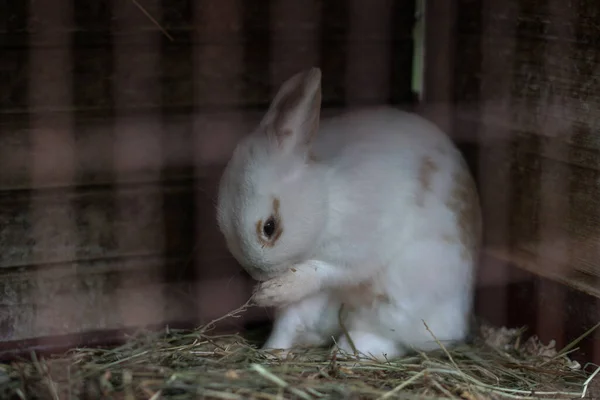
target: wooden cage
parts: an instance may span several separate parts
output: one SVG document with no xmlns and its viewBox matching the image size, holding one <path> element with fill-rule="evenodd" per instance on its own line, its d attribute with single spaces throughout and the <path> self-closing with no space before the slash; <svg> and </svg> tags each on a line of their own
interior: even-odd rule
<svg viewBox="0 0 600 400">
<path fill-rule="evenodd" d="M 600 137 L 596 131 L 600 27 L 600 5 L 590 0 L 468 0 L 442 1 L 276 0 L 266 1 L 155 0 L 83 1 L 79 0 L 5 2 L 0 17 L 1 76 L 0 117 L 0 343 L 5 358 L 31 348 L 56 350 L 70 346 L 118 340 L 124 330 L 147 326 L 193 326 L 222 315 L 247 301 L 253 284 L 230 257 L 215 224 L 214 205 L 216 183 L 237 139 L 255 125 L 280 83 L 299 70 L 317 64 L 323 71 L 323 116 L 346 108 L 385 103 L 416 110 L 445 128 L 462 148 L 479 184 L 486 225 L 476 309 L 478 315 L 500 325 L 527 325 L 544 340 L 555 339 L 560 347 L 598 321 L 600 212 L 597 205 Z M 600 345 L 592 336 L 582 344 L 581 356 L 600 361 Z M 234 328 L 267 320 L 270 315 L 265 310 L 250 310 Z"/>
<path fill-rule="evenodd" d="M 477 178 L 486 226 L 476 313 L 498 324 L 514 326 L 525 325 L 545 341 L 556 340 L 559 349 L 599 322 L 600 275 L 598 207 L 600 156 L 597 101 L 600 81 L 597 73 L 600 60 L 596 47 L 600 40 L 600 4 L 592 1 L 521 0 L 517 1 L 482 0 L 449 2 L 444 5 L 431 1 L 427 50 L 434 55 L 424 66 L 431 69 L 425 80 L 432 85 L 426 108 L 440 101 L 451 108 L 446 113 L 456 140 L 468 143 L 466 151 Z M 577 357 L 596 362 L 600 359 L 600 344 L 595 333 L 582 342 Z"/>
</svg>

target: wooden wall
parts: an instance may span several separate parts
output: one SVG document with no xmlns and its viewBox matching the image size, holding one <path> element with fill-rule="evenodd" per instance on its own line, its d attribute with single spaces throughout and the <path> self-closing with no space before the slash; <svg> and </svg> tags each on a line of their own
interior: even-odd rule
<svg viewBox="0 0 600 400">
<path fill-rule="evenodd" d="M 296 71 L 315 64 L 323 68 L 324 116 L 345 107 L 385 103 L 410 106 L 414 98 L 411 89 L 413 3 L 404 1 L 240 0 L 32 1 L 5 3 L 0 11 L 0 218 L 0 347 L 73 345 L 90 339 L 84 335 L 59 340 L 54 336 L 102 331 L 95 338 L 104 342 L 107 330 L 148 325 L 201 324 L 245 302 L 253 284 L 230 257 L 214 224 L 214 196 L 219 174 L 237 139 L 253 127 L 279 84 Z M 420 111 L 449 131 L 462 148 L 477 176 L 484 208 L 486 240 L 480 269 L 477 314 L 499 325 L 527 325 L 535 333 L 564 345 L 600 319 L 598 180 L 598 52 L 600 7 L 590 0 L 460 0 L 456 2 L 427 1 L 425 91 Z M 593 337 L 582 344 L 581 357 L 600 361 L 600 341 Z M 239 324 L 269 317 L 266 312 L 253 309 Z"/>
<path fill-rule="evenodd" d="M 586 0 L 461 0 L 452 5 L 431 5 L 428 23 L 430 28 L 426 49 L 437 62 L 427 61 L 426 85 L 431 84 L 424 95 L 434 102 L 424 106 L 451 126 L 456 139 L 477 146 L 468 156 L 476 172 L 484 210 L 485 241 L 477 309 L 479 315 L 499 324 L 515 325 L 526 324 L 545 340 L 556 339 L 559 347 L 574 339 L 600 320 L 600 202 L 600 52 L 600 3 Z M 600 336 L 594 335 L 582 344 L 583 356 L 589 360 L 600 361 Z"/>
<path fill-rule="evenodd" d="M 382 103 L 405 104 L 411 103 L 412 28 L 415 6 L 410 2 L 393 1 L 281 0 L 275 1 L 207 0 L 32 1 L 4 2 L 0 11 L 0 279 L 0 340 L 14 347 L 14 340 L 178 322 L 201 323 L 220 315 L 247 301 L 252 284 L 226 252 L 213 217 L 216 182 L 237 138 L 252 128 L 281 82 L 300 69 L 314 65 L 322 67 L 325 113 L 340 107 Z"/>
</svg>

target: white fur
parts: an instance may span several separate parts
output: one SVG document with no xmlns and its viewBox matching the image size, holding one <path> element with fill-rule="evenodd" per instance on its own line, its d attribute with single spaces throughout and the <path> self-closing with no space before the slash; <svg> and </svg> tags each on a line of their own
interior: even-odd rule
<svg viewBox="0 0 600 400">
<path fill-rule="evenodd" d="M 428 350 L 437 347 L 423 320 L 440 341 L 460 341 L 466 336 L 473 286 L 475 254 L 466 254 L 458 241 L 450 242 L 447 237 L 460 237 L 457 215 L 447 205 L 455 180 L 455 172 L 467 169 L 461 155 L 447 136 L 432 124 L 415 115 L 385 107 L 354 112 L 322 121 L 310 147 L 297 146 L 307 134 L 304 122 L 315 111 L 306 100 L 293 109 L 277 109 L 275 100 L 258 129 L 240 142 L 222 177 L 218 203 L 218 221 L 232 254 L 249 273 L 261 282 L 255 294 L 256 304 L 277 307 L 277 318 L 265 348 L 289 349 L 298 345 L 320 346 L 334 338 L 343 350 L 352 350 L 338 323 L 338 312 L 343 302 L 345 311 L 343 321 L 358 352 L 380 359 L 397 357 L 412 349 Z M 256 233 L 256 222 L 270 216 L 273 196 L 280 199 L 283 233 L 273 247 L 261 246 Z M 314 69 L 289 79 L 278 94 L 280 98 L 295 85 L 305 85 L 305 97 L 320 95 L 320 71 Z M 289 114 L 293 145 L 276 147 L 269 124 L 276 112 Z M 429 157 L 436 166 L 421 204 L 416 200 L 424 191 L 419 176 L 424 157 Z M 308 160 L 308 150 L 316 157 L 315 163 Z M 299 76 L 304 76 L 304 83 L 299 83 Z"/>
</svg>

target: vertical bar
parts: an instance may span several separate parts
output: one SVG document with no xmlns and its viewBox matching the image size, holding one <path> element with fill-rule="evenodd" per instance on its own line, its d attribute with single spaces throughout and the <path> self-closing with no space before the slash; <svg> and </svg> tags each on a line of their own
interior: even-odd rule
<svg viewBox="0 0 600 400">
<path fill-rule="evenodd" d="M 396 38 L 390 35 L 391 29 L 393 2 L 388 0 L 372 1 L 350 0 L 348 4 L 349 9 L 348 46 L 346 57 L 347 69 L 345 79 L 347 104 L 351 107 L 363 105 L 382 104 L 386 103 L 391 94 L 391 61 L 390 52 L 392 47 L 388 43 Z"/>
<path fill-rule="evenodd" d="M 390 94 L 387 102 L 397 107 L 402 105 L 414 107 L 414 98 L 412 89 L 414 46 L 413 36 L 415 24 L 415 18 L 416 2 L 412 0 L 410 1 L 392 1 L 388 24 L 390 35 L 389 46 L 390 50 L 389 57 L 390 61 L 389 76 L 390 83 L 389 86 Z"/>
<path fill-rule="evenodd" d="M 318 65 L 319 59 L 319 20 L 318 5 L 315 0 L 272 0 L 271 5 L 271 15 L 270 36 L 272 55 L 270 62 L 272 96 L 283 82 L 302 70 Z"/>
<path fill-rule="evenodd" d="M 415 0 L 415 23 L 413 29 L 413 53 L 414 51 L 412 66 L 412 91 L 416 96 L 417 105 L 423 101 L 424 64 L 424 54 L 426 46 L 426 23 L 425 12 L 426 0 Z M 456 18 L 452 14 L 451 18 Z"/>
<path fill-rule="evenodd" d="M 242 113 L 239 106 L 244 96 L 244 37 L 242 27 L 243 22 L 242 18 L 243 4 L 238 0 L 224 0 L 219 2 L 207 1 L 199 1 L 195 3 L 194 14 L 195 37 L 193 42 L 198 43 L 193 49 L 195 80 L 206 80 L 206 85 L 195 85 L 195 97 L 201 105 L 212 98 L 212 102 L 223 106 L 224 112 L 211 113 L 208 109 L 199 109 L 194 121 L 195 156 L 197 172 L 203 176 L 202 169 L 209 165 L 217 165 L 225 163 L 235 143 L 242 133 L 240 126 L 243 122 Z M 204 79 L 215 73 L 217 69 L 222 71 L 218 74 L 227 76 L 226 80 L 218 80 Z"/>
<path fill-rule="evenodd" d="M 346 100 L 347 94 L 346 83 L 348 51 L 350 45 L 347 40 L 349 27 L 349 4 L 347 0 L 329 0 L 320 2 L 320 39 L 319 58 L 323 76 L 322 89 L 322 101 L 324 106 L 339 107 L 343 107 L 347 104 Z"/>
<path fill-rule="evenodd" d="M 551 158 L 542 157 L 540 177 L 540 236 L 537 246 L 538 261 L 549 272 L 564 277 L 570 276 L 565 269 L 569 266 L 568 240 L 562 228 L 567 221 L 569 210 L 568 182 L 569 178 L 565 169 L 557 170 L 551 166 L 557 162 Z M 568 62 L 557 68 L 552 60 L 569 54 L 571 41 L 573 34 L 571 27 L 576 21 L 575 8 L 560 0 L 549 0 L 547 15 L 551 20 L 547 25 L 550 30 L 546 35 L 559 38 L 555 40 L 548 39 L 545 49 L 544 68 L 552 74 L 552 79 L 571 80 L 576 72 L 576 66 Z M 556 311 L 565 308 L 565 291 L 553 289 L 556 285 L 544 278 L 539 285 L 537 303 L 537 331 L 551 333 L 553 339 L 560 340 L 564 334 L 564 313 Z M 552 138 L 540 143 L 540 154 L 557 154 L 560 159 L 567 159 L 568 145 L 558 137 L 569 127 L 556 123 L 555 117 L 545 121 L 539 121 L 539 131 Z M 541 98 L 548 99 L 548 112 L 553 107 L 551 94 L 549 93 Z"/>
<path fill-rule="evenodd" d="M 243 73 L 244 45 L 245 38 L 241 35 L 243 21 L 240 14 L 242 6 L 240 0 L 225 0 L 217 2 L 206 0 L 193 1 L 194 52 L 193 57 L 195 80 L 195 90 L 194 94 L 198 106 L 211 105 L 222 107 L 237 104 L 241 99 L 240 93 L 244 82 L 239 79 Z"/>
<path fill-rule="evenodd" d="M 238 1 L 238 6 L 243 28 L 243 36 L 244 48 L 243 59 L 244 89 L 240 104 L 246 106 L 266 106 L 269 100 L 271 92 L 270 71 L 270 65 L 272 61 L 271 54 L 270 28 L 272 18 L 270 5 L 270 1 L 257 1 L 253 2 L 243 1 Z"/>
<path fill-rule="evenodd" d="M 114 134 L 114 169 L 117 182 L 115 186 L 119 223 L 137 227 L 149 225 L 151 220 L 162 218 L 162 201 L 160 190 L 150 191 L 151 195 L 142 199 L 146 204 L 131 215 L 128 200 L 132 190 L 126 183 L 131 180 L 149 182 L 153 185 L 159 185 L 163 158 L 161 146 L 162 140 L 161 118 L 158 112 L 145 112 L 142 118 L 132 118 L 129 114 L 132 106 L 157 108 L 160 103 L 159 60 L 160 52 L 160 33 L 145 14 L 131 2 L 113 0 L 114 80 L 115 127 Z M 161 271 L 148 269 L 141 279 L 142 284 L 146 280 L 151 283 L 134 285 L 135 297 L 145 298 L 144 302 L 132 301 L 132 293 L 127 293 L 118 299 L 121 321 L 127 326 L 139 326 L 163 321 L 164 294 L 154 286 Z M 131 249 L 137 241 L 135 237 L 131 237 L 131 231 L 127 229 L 115 232 L 120 252 L 124 257 L 131 256 Z M 145 0 L 143 4 L 144 10 L 160 22 L 160 11 L 159 0 Z M 159 251 L 163 249 L 165 232 L 156 232 L 156 243 L 146 244 Z M 123 286 L 129 288 L 133 286 L 132 282 Z M 154 82 L 147 81 L 154 78 Z"/>
<path fill-rule="evenodd" d="M 456 2 L 452 1 L 425 0 L 425 40 L 423 77 L 423 91 L 422 95 L 424 116 L 431 120 L 446 132 L 451 133 L 453 125 L 454 87 L 454 78 L 456 35 L 455 26 L 457 17 Z"/>
<path fill-rule="evenodd" d="M 512 76 L 510 72 L 514 64 L 515 31 L 517 19 L 515 14 L 506 3 L 495 0 L 483 0 L 482 15 L 481 52 L 482 56 L 481 79 L 480 87 L 481 115 L 482 124 L 479 139 L 482 146 L 479 152 L 478 169 L 480 196 L 486 228 L 486 242 L 498 244 L 503 251 L 508 251 L 510 230 L 509 221 L 511 190 L 510 169 L 505 167 L 510 154 L 510 140 L 511 130 L 494 124 L 490 121 L 510 121 L 511 117 L 509 100 Z M 490 319 L 507 322 L 509 314 L 508 305 L 509 300 L 507 284 L 510 280 L 508 267 L 497 273 L 498 283 L 504 287 L 494 302 L 482 304 L 483 313 L 490 315 Z M 494 16 L 503 15 L 503 21 L 510 21 L 509 29 L 503 29 L 503 41 L 502 52 L 499 52 L 494 40 L 497 36 Z M 499 104 L 497 99 L 502 99 Z M 505 166 L 499 169 L 499 165 Z"/>
<path fill-rule="evenodd" d="M 222 238 L 216 227 L 214 200 L 216 195 L 216 184 L 220 170 L 215 167 L 226 163 L 237 140 L 248 126 L 240 106 L 248 99 L 248 87 L 260 87 L 262 74 L 257 75 L 245 69 L 247 63 L 255 58 L 247 55 L 244 46 L 247 39 L 244 35 L 244 8 L 246 3 L 239 0 L 225 0 L 220 2 L 200 1 L 195 3 L 194 24 L 197 28 L 194 43 L 202 43 L 194 47 L 194 73 L 214 73 L 215 69 L 224 69 L 228 77 L 226 85 L 219 79 L 220 84 L 205 86 L 196 85 L 194 97 L 201 103 L 215 92 L 220 104 L 227 107 L 224 111 L 211 113 L 204 109 L 199 109 L 194 121 L 195 174 L 202 184 L 196 186 L 196 266 L 198 280 L 196 288 L 197 309 L 200 320 L 211 320 L 227 313 L 245 302 L 250 294 L 237 265 L 229 260 L 228 254 L 220 252 Z M 245 83 L 250 82 L 247 88 Z"/>
<path fill-rule="evenodd" d="M 197 85 L 208 82 L 194 66 L 194 47 L 204 45 L 195 41 L 195 31 L 202 28 L 194 24 L 194 11 L 197 4 L 206 4 L 205 0 L 160 0 L 160 6 L 162 11 L 160 25 L 166 29 L 168 34 L 160 34 L 160 48 L 156 50 L 160 55 L 160 113 L 163 119 L 164 129 L 162 145 L 164 159 L 160 189 L 162 193 L 164 243 L 164 250 L 167 260 L 162 269 L 162 280 L 166 297 L 165 312 L 168 321 L 185 320 L 196 317 L 197 313 L 196 304 L 185 297 L 197 278 L 195 269 L 197 237 L 197 207 L 193 181 L 195 153 L 193 145 L 194 131 L 192 110 L 203 100 L 197 97 Z M 188 303 L 185 309 L 181 311 L 182 300 Z M 173 182 L 182 178 L 186 179 L 180 183 Z M 213 74 L 210 80 L 219 80 Z M 185 181 L 186 188 L 179 186 Z"/>
<path fill-rule="evenodd" d="M 53 3 L 30 1 L 30 20 L 32 25 L 42 16 L 46 23 L 37 25 L 37 29 L 32 31 L 30 36 L 29 105 L 31 112 L 32 172 L 31 187 L 37 189 L 52 186 L 59 186 L 65 188 L 60 196 L 66 203 L 59 213 L 50 214 L 46 213 L 47 197 L 33 195 L 31 201 L 31 220 L 33 224 L 33 235 L 35 243 L 34 260 L 37 264 L 75 259 L 75 245 L 77 241 L 73 206 L 69 202 L 75 182 L 75 165 L 76 145 L 74 141 L 73 128 L 71 81 L 69 74 L 72 58 L 69 32 L 72 25 L 72 9 L 70 0 L 61 0 Z M 44 303 L 50 299 L 39 298 L 36 303 L 40 304 L 37 313 L 33 332 L 45 332 L 59 330 L 78 321 L 68 321 L 68 317 L 74 314 L 66 308 L 78 308 L 77 304 Z M 36 287 L 43 288 L 45 283 L 43 271 L 39 272 Z M 56 235 L 57 231 L 61 241 L 57 247 Z M 66 112 L 57 113 L 55 109 L 61 109 Z M 63 279 L 74 279 L 66 275 Z"/>
</svg>

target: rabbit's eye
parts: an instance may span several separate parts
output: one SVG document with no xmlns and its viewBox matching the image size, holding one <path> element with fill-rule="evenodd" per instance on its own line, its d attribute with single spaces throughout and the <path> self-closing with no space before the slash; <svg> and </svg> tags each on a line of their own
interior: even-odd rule
<svg viewBox="0 0 600 400">
<path fill-rule="evenodd" d="M 263 227 L 263 231 L 264 235 L 268 238 L 271 238 L 274 233 L 275 233 L 276 227 L 276 223 L 275 218 L 271 216 L 264 224 Z"/>
</svg>

